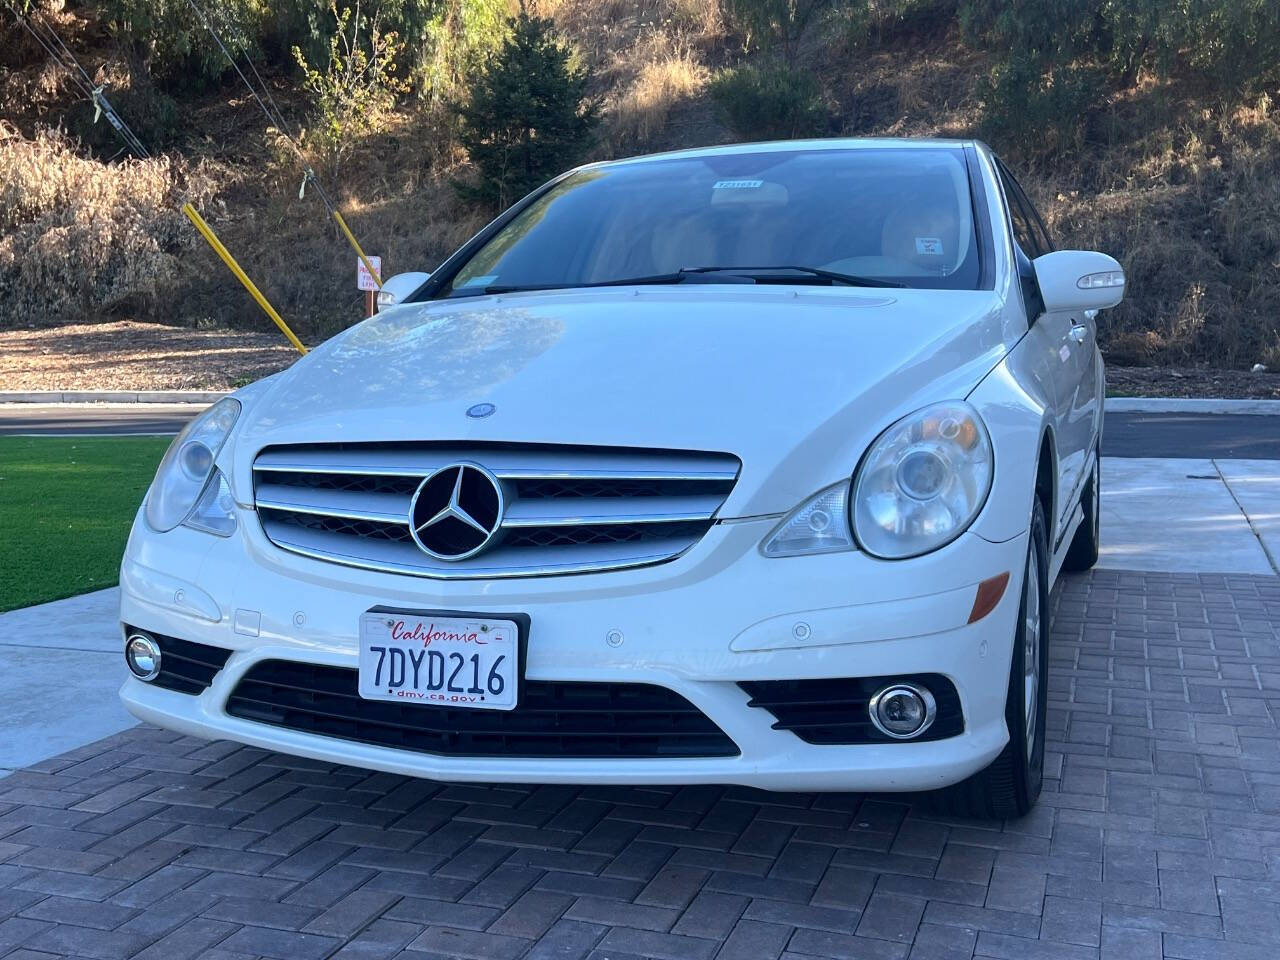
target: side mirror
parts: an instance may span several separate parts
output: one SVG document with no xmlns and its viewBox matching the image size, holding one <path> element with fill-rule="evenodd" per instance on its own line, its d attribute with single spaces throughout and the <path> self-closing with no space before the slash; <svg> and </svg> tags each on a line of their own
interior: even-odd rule
<svg viewBox="0 0 1280 960">
<path fill-rule="evenodd" d="M 400 303 L 415 291 L 430 278 L 430 273 L 422 272 L 405 272 L 385 279 L 377 295 L 377 307 L 379 312 Z"/>
<path fill-rule="evenodd" d="M 1118 305 L 1124 297 L 1125 277 L 1121 265 L 1109 255 L 1092 251 L 1062 250 L 1043 255 L 1032 261 L 1046 312 L 1070 312 L 1105 309 Z"/>
</svg>

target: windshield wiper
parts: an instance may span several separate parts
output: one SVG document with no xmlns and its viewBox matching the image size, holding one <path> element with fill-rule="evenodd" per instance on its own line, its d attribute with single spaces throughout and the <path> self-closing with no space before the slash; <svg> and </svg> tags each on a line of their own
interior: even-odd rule
<svg viewBox="0 0 1280 960">
<path fill-rule="evenodd" d="M 831 283 L 863 287 L 892 288 L 905 288 L 907 284 L 882 279 L 852 275 L 806 266 L 779 265 L 775 266 L 713 266 L 690 268 L 683 268 L 682 273 L 710 274 L 723 273 L 747 277 L 759 282 L 762 277 L 767 281 L 781 274 L 792 273 L 801 273 L 813 278 L 825 280 Z"/>
<path fill-rule="evenodd" d="M 494 284 L 463 287 L 454 290 L 447 296 L 451 298 L 458 297 L 507 294 L 520 292 L 636 285 L 672 285 L 690 282 L 723 283 L 795 282 L 796 278 L 781 279 L 787 273 L 801 273 L 806 280 L 863 287 L 890 287 L 899 288 L 907 286 L 898 282 L 849 275 L 810 267 L 788 266 L 748 267 L 706 266 L 702 267 L 682 268 L 678 271 L 654 275 L 589 282 L 566 282 L 539 284 Z"/>
</svg>

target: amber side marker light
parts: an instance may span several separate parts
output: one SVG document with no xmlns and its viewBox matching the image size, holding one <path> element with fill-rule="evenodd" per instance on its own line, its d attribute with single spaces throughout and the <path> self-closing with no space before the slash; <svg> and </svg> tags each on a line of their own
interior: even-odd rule
<svg viewBox="0 0 1280 960">
<path fill-rule="evenodd" d="M 978 586 L 974 602 L 968 620 L 969 624 L 975 623 L 985 617 L 997 606 L 1005 591 L 1010 577 L 1009 572 L 1005 572 L 981 582 Z"/>
</svg>

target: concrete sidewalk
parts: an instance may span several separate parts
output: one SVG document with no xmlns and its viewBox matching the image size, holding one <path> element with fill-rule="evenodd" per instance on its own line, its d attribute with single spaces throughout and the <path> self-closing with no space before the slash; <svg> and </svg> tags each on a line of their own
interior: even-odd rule
<svg viewBox="0 0 1280 960">
<path fill-rule="evenodd" d="M 1104 458 L 1101 568 L 1219 573 L 1276 574 L 1280 555 L 1280 461 Z"/>
<path fill-rule="evenodd" d="M 116 692 L 125 675 L 118 625 L 118 589 L 111 589 L 0 614 L 0 705 L 0 777 L 12 771 L 120 731 L 137 723 L 120 705 Z"/>
</svg>

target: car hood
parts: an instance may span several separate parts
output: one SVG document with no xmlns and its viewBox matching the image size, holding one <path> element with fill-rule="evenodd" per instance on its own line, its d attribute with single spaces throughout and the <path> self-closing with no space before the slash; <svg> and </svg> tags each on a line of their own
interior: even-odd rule
<svg viewBox="0 0 1280 960">
<path fill-rule="evenodd" d="M 1008 346 L 999 301 L 991 292 L 701 285 L 687 288 L 611 288 L 446 301 L 401 306 L 355 326 L 313 350 L 248 403 L 234 442 L 233 482 L 238 500 L 251 501 L 251 463 L 261 448 L 275 444 L 423 440 L 592 445 L 727 452 L 742 460 L 741 478 L 722 510 L 723 518 L 765 515 L 789 510 L 806 496 L 851 474 L 867 444 L 895 419 L 929 402 L 964 397 L 1003 356 Z M 474 420 L 466 411 L 480 402 L 496 405 L 492 415 Z"/>
</svg>

